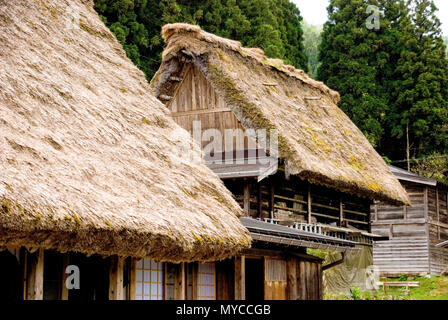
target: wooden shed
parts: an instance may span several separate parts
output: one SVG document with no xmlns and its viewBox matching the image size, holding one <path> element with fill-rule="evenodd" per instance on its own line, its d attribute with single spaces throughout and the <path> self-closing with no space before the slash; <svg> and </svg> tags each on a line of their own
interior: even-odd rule
<svg viewBox="0 0 448 320">
<path fill-rule="evenodd" d="M 167 114 L 164 106 L 152 95 L 143 73 L 133 65 L 118 42 L 93 9 L 93 0 L 53 0 L 39 1 L 18 0 L 0 2 L 0 194 L 0 295 L 9 299 L 90 299 L 157 298 L 163 295 L 182 299 L 186 293 L 178 287 L 184 284 L 184 262 L 195 262 L 203 272 L 207 262 L 226 259 L 251 246 L 250 234 L 238 218 L 243 211 L 219 178 L 201 161 L 179 161 L 171 155 L 179 141 L 192 146 L 190 152 L 200 158 L 200 149 L 195 146 L 187 132 L 181 129 Z M 80 289 L 76 283 L 70 292 L 65 284 L 69 265 L 81 272 Z M 166 291 L 157 291 L 163 281 L 161 261 L 172 263 L 163 266 L 171 278 Z"/>
<path fill-rule="evenodd" d="M 339 95 L 321 83 L 310 78 L 303 72 L 278 60 L 266 58 L 262 50 L 244 48 L 239 42 L 222 38 L 204 31 L 200 27 L 186 24 L 171 24 L 163 27 L 162 35 L 166 43 L 162 64 L 150 84 L 152 91 L 166 106 L 177 123 L 188 131 L 202 148 L 207 165 L 221 178 L 244 210 L 243 224 L 248 228 L 254 241 L 253 246 L 227 267 L 235 269 L 235 298 L 250 298 L 253 293 L 265 298 L 312 299 L 322 297 L 321 271 L 305 271 L 326 268 L 306 254 L 306 248 L 324 248 L 343 251 L 350 249 L 360 242 L 370 245 L 375 237 L 370 231 L 370 206 L 375 198 L 394 204 L 409 204 L 409 199 L 405 191 L 361 132 L 337 106 Z M 293 274 L 302 273 L 303 278 L 296 282 L 268 283 L 289 277 L 289 269 Z M 241 280 L 243 267 L 239 264 L 245 260 L 247 264 L 246 281 Z M 293 265 L 311 264 L 317 268 L 289 267 L 288 261 Z M 254 280 L 256 273 L 256 269 L 261 276 Z M 275 257 L 278 261 L 272 262 L 270 257 Z M 271 267 L 278 271 L 270 273 Z M 246 290 L 240 289 L 243 282 Z"/>
<path fill-rule="evenodd" d="M 391 170 L 407 191 L 413 206 L 393 206 L 380 202 L 375 203 L 371 208 L 372 226 L 372 232 L 389 238 L 386 240 L 375 242 L 374 249 L 374 263 L 379 269 L 383 276 L 395 276 L 403 274 L 418 275 L 438 275 L 448 267 L 448 249 L 443 247 L 443 243 L 448 240 L 448 186 L 433 179 L 429 179 L 399 168 L 390 166 Z"/>
</svg>

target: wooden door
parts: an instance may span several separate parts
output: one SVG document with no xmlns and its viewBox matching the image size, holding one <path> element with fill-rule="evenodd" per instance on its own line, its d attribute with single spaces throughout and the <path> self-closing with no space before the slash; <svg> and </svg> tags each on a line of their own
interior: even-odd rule
<svg viewBox="0 0 448 320">
<path fill-rule="evenodd" d="M 264 296 L 265 300 L 286 300 L 287 296 L 287 271 L 286 262 L 284 259 L 276 258 L 265 258 L 264 267 L 265 278 L 264 285 Z"/>
</svg>

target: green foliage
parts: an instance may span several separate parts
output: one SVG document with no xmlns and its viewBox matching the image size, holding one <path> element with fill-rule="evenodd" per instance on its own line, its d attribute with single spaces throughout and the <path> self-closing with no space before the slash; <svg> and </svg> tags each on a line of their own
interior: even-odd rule
<svg viewBox="0 0 448 320">
<path fill-rule="evenodd" d="M 366 28 L 367 10 L 367 2 L 360 0 L 332 0 L 328 8 L 329 20 L 324 26 L 319 57 L 321 64 L 318 70 L 318 79 L 324 81 L 332 88 L 341 93 L 341 100 L 339 105 L 358 126 L 374 146 L 378 145 L 384 133 L 383 128 L 384 118 L 387 111 L 387 100 L 381 88 L 375 84 L 378 73 L 377 66 L 377 58 L 381 53 L 381 46 L 376 32 Z M 377 1 L 371 1 L 370 3 L 379 5 Z"/>
<path fill-rule="evenodd" d="M 163 49 L 163 41 L 160 35 L 161 28 L 165 23 L 183 22 L 200 25 L 203 29 L 221 36 L 241 41 L 245 46 L 262 48 L 269 57 L 282 59 L 286 62 L 303 69 L 307 70 L 307 60 L 302 41 L 303 35 L 301 25 L 302 18 L 296 6 L 288 0 L 202 0 L 198 1 L 182 0 L 95 0 L 95 9 L 123 46 L 128 56 L 146 75 L 149 81 L 157 70 L 161 61 L 161 53 Z"/>
<path fill-rule="evenodd" d="M 391 159 L 402 159 L 406 158 L 407 132 L 409 136 L 411 157 L 423 157 L 438 152 L 444 154 L 448 154 L 448 62 L 440 28 L 440 22 L 435 14 L 437 9 L 432 0 L 375 0 L 368 3 L 380 7 L 380 30 L 367 30 L 366 19 L 371 14 L 366 12 L 367 2 L 362 0 L 331 0 L 328 10 L 329 20 L 324 27 L 320 49 L 321 66 L 318 70 L 318 78 L 341 93 L 340 107 L 352 118 L 379 152 Z"/>
<path fill-rule="evenodd" d="M 420 285 L 417 287 L 410 288 L 409 295 L 405 295 L 403 291 L 402 293 L 396 291 L 392 293 L 384 294 L 382 287 L 376 292 L 363 292 L 359 287 L 352 287 L 349 295 L 330 293 L 325 294 L 325 300 L 448 300 L 448 276 L 434 277 L 436 276 L 428 277 L 417 277 L 409 278 L 406 274 L 397 278 L 391 278 L 386 280 L 391 281 L 418 281 Z M 382 279 L 383 282 L 386 279 Z"/>
<path fill-rule="evenodd" d="M 431 155 L 430 157 L 421 159 L 414 162 L 411 166 L 411 171 L 412 171 L 422 176 L 440 181 L 448 184 L 448 156 L 444 156 L 436 152 Z"/>
<path fill-rule="evenodd" d="M 309 73 L 311 77 L 315 77 L 317 74 L 317 70 L 319 66 L 319 46 L 321 42 L 321 35 L 323 27 L 322 25 L 311 25 L 304 21 L 303 20 L 302 26 L 303 30 L 303 34 L 305 53 L 308 58 L 308 67 Z"/>
<path fill-rule="evenodd" d="M 398 281 L 407 281 L 408 280 L 408 276 L 406 274 L 402 274 L 398 279 Z"/>
</svg>

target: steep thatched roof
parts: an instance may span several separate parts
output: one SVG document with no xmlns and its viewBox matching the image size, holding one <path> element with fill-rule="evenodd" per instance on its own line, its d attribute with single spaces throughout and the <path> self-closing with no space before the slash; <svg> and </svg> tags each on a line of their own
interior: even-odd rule
<svg viewBox="0 0 448 320">
<path fill-rule="evenodd" d="M 239 42 L 221 38 L 203 31 L 197 26 L 182 24 L 172 24 L 164 26 L 162 33 L 167 45 L 163 55 L 163 64 L 150 84 L 154 94 L 161 98 L 172 95 L 176 82 L 171 80 L 182 67 L 184 61 L 192 62 L 200 69 L 233 111 L 244 127 L 259 129 L 276 129 L 278 133 L 280 158 L 285 159 L 287 169 L 290 173 L 312 182 L 357 195 L 390 202 L 397 204 L 410 203 L 406 192 L 362 133 L 337 106 L 340 94 L 331 90 L 322 83 L 309 78 L 304 72 L 284 64 L 281 60 L 268 59 L 260 49 L 244 49 Z"/>
<path fill-rule="evenodd" d="M 218 178 L 199 160 L 178 158 L 179 145 L 192 144 L 189 134 L 176 125 L 160 102 L 152 96 L 144 75 L 129 60 L 118 42 L 93 10 L 93 2 L 77 0 L 0 1 L 0 246 L 17 247 L 21 246 L 79 252 L 140 257 L 148 256 L 165 261 L 215 260 L 225 258 L 250 245 L 250 236 L 238 219 L 240 208 Z M 200 159 L 200 150 L 195 148 L 192 155 Z"/>
</svg>

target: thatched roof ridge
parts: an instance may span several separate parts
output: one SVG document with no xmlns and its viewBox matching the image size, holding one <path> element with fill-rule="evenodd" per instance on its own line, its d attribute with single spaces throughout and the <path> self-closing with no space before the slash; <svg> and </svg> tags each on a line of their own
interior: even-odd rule
<svg viewBox="0 0 448 320">
<path fill-rule="evenodd" d="M 277 59 L 268 59 L 260 49 L 244 49 L 239 42 L 222 38 L 203 31 L 199 27 L 185 24 L 171 24 L 163 27 L 162 34 L 167 44 L 164 52 L 162 65 L 151 82 L 153 93 L 158 97 L 172 95 L 174 86 L 169 80 L 180 71 L 184 63 L 193 63 L 200 69 L 246 128 L 265 129 L 276 129 L 278 133 L 280 157 L 286 161 L 288 173 L 296 175 L 311 182 L 361 196 L 397 204 L 410 204 L 409 198 L 406 192 L 362 133 L 337 105 L 340 95 L 323 84 L 308 77 L 303 71 L 287 65 Z"/>
<path fill-rule="evenodd" d="M 130 61 L 119 43 L 97 15 L 90 0 L 45 0 L 41 1 L 15 0 L 0 3 L 0 127 L 0 247 L 28 247 L 80 252 L 91 254 L 143 257 L 148 256 L 161 261 L 199 261 L 224 259 L 249 246 L 251 236 L 238 220 L 241 210 L 221 181 L 202 163 L 200 151 L 187 132 L 177 126 L 167 114 L 163 105 L 151 94 L 144 75 Z M 190 158 L 179 157 L 179 148 L 192 146 Z"/>
</svg>

